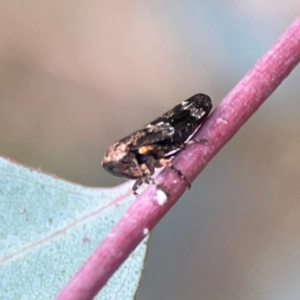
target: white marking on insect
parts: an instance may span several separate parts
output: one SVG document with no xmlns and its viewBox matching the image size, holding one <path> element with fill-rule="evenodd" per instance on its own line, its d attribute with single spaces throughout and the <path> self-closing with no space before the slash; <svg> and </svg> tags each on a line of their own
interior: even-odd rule
<svg viewBox="0 0 300 300">
<path fill-rule="evenodd" d="M 200 109 L 199 109 L 193 108 L 195 109 L 191 109 L 191 115 L 196 118 L 199 119 L 201 119 L 206 113 L 204 110 Z M 202 111 L 201 112 L 201 113 L 198 112 Z"/>
<path fill-rule="evenodd" d="M 182 105 L 182 109 L 186 110 L 190 108 L 189 107 L 193 106 L 195 104 L 193 103 L 188 101 L 184 101 L 180 104 Z"/>
<path fill-rule="evenodd" d="M 168 135 L 172 135 L 176 132 L 175 131 L 174 127 L 168 126 L 165 130 L 166 134 Z"/>
<path fill-rule="evenodd" d="M 165 122 L 161 122 L 163 121 L 160 122 L 155 124 L 156 126 L 161 127 L 165 127 L 166 125 L 170 126 L 170 124 Z"/>
</svg>

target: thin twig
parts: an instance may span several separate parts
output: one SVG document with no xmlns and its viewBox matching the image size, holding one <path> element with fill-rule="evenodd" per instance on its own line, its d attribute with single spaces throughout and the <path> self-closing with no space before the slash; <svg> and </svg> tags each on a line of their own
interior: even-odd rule
<svg viewBox="0 0 300 300">
<path fill-rule="evenodd" d="M 191 182 L 197 176 L 214 156 L 231 138 L 289 74 L 300 60 L 300 16 L 294 22 L 271 48 L 255 65 L 226 97 L 215 110 L 196 136 L 196 138 L 208 140 L 207 146 L 200 143 L 189 146 L 175 157 L 174 163 L 187 177 Z M 145 233 L 152 229 L 176 202 L 186 189 L 186 183 L 166 167 L 157 177 L 156 181 L 168 195 L 166 199 L 164 192 L 157 191 L 154 186 L 149 186 L 130 207 L 113 229 L 87 261 L 59 294 L 56 300 L 88 300 L 94 297 L 135 248 L 143 239 Z"/>
</svg>

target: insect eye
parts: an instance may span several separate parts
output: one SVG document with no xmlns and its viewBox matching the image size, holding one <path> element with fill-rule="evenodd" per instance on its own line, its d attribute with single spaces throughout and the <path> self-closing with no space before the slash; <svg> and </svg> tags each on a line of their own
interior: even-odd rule
<svg viewBox="0 0 300 300">
<path fill-rule="evenodd" d="M 127 155 L 125 156 L 121 159 L 121 161 L 122 163 L 127 164 L 131 162 L 133 160 Z"/>
</svg>

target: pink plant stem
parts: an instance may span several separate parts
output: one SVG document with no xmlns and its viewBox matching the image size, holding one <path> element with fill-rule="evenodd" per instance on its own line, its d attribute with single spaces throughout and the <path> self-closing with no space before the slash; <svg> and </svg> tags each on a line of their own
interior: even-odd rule
<svg viewBox="0 0 300 300">
<path fill-rule="evenodd" d="M 215 155 L 231 138 L 289 74 L 298 63 L 300 59 L 300 16 L 294 22 L 271 48 L 255 65 L 224 99 L 215 110 L 196 136 L 197 138 L 208 140 L 207 146 L 202 143 L 189 146 L 174 159 L 174 163 L 187 177 L 191 182 Z M 166 204 L 159 203 L 158 198 L 163 197 L 165 193 L 158 194 L 155 186 L 150 186 L 139 196 L 104 240 L 87 261 L 65 287 L 57 297 L 57 300 L 83 300 L 92 299 L 107 282 L 112 275 L 120 266 L 143 239 L 147 230 L 151 230 L 176 202 L 186 189 L 186 183 L 167 167 L 156 177 L 156 183 L 168 194 Z"/>
</svg>

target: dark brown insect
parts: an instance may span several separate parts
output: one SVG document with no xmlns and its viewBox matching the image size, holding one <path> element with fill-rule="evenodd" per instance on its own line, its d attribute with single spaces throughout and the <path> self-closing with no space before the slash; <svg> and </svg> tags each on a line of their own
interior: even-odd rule
<svg viewBox="0 0 300 300">
<path fill-rule="evenodd" d="M 142 183 L 154 183 L 152 176 L 156 168 L 168 166 L 174 171 L 190 185 L 181 171 L 174 167 L 170 160 L 176 153 L 185 147 L 187 143 L 190 143 L 192 137 L 196 130 L 201 124 L 212 108 L 211 98 L 204 94 L 196 94 L 175 107 L 139 130 L 134 132 L 116 143 L 109 147 L 105 154 L 102 164 L 105 170 L 115 176 L 131 179 L 137 179 L 132 188 L 134 195 L 136 191 Z"/>
</svg>

